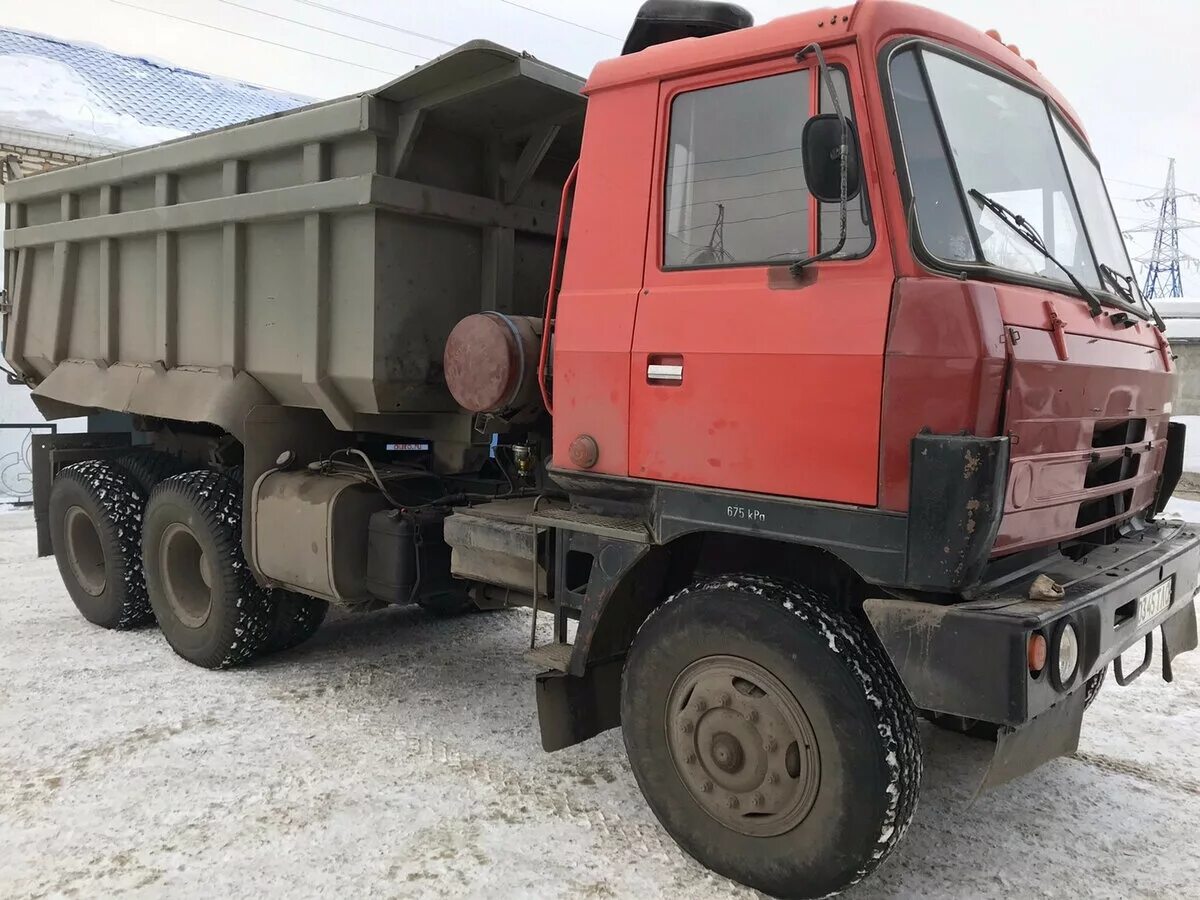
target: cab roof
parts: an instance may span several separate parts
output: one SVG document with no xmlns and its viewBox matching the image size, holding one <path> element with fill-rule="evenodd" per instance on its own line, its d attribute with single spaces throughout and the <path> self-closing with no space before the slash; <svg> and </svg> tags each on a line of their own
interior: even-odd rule
<svg viewBox="0 0 1200 900">
<path fill-rule="evenodd" d="M 816 41 L 827 47 L 856 41 L 872 58 L 888 40 L 904 36 L 917 36 L 948 44 L 1009 72 L 1047 94 L 1082 134 L 1083 130 L 1077 114 L 1067 101 L 1035 67 L 997 39 L 951 17 L 917 5 L 893 0 L 861 0 L 849 5 L 818 9 L 779 18 L 758 26 L 702 38 L 686 38 L 654 46 L 632 54 L 603 61 L 595 66 L 582 91 L 588 95 L 630 84 L 673 78 L 784 55 Z"/>
</svg>

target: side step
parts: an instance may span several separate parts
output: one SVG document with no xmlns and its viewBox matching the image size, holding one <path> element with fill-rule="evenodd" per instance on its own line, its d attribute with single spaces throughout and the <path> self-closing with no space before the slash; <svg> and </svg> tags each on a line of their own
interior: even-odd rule
<svg viewBox="0 0 1200 900">
<path fill-rule="evenodd" d="M 524 653 L 524 658 L 542 671 L 551 670 L 562 672 L 567 672 L 573 648 L 573 644 L 561 642 L 555 642 L 539 646 Z"/>
<path fill-rule="evenodd" d="M 644 523 L 637 519 L 608 516 L 575 509 L 547 508 L 534 512 L 529 519 L 530 524 L 540 527 L 555 527 L 573 531 L 593 534 L 608 538 L 643 543 L 650 543 L 650 534 Z"/>
</svg>

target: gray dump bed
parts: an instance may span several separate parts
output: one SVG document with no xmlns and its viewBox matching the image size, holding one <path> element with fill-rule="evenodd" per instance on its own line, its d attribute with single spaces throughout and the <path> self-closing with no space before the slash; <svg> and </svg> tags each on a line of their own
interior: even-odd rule
<svg viewBox="0 0 1200 900">
<path fill-rule="evenodd" d="M 584 102 L 575 76 L 488 42 L 471 42 L 377 90 L 24 179 L 7 184 L 5 358 L 34 388 L 34 399 L 49 419 L 101 408 L 217 425 L 239 436 L 248 410 L 259 404 L 320 408 L 337 428 L 416 434 L 462 434 L 469 423 L 446 391 L 440 371 L 445 336 L 459 319 L 482 308 L 539 315 L 547 288 L 560 189 L 579 152 Z"/>
</svg>

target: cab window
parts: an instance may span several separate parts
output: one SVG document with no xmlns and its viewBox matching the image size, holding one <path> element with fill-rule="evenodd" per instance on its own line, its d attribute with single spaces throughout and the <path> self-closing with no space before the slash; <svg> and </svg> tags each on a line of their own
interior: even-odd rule
<svg viewBox="0 0 1200 900">
<path fill-rule="evenodd" d="M 801 155 L 801 134 L 810 106 L 810 71 L 798 71 L 679 94 L 672 103 L 665 197 L 664 266 L 678 268 L 780 262 L 806 254 L 809 243 L 809 195 L 805 186 Z"/>
<path fill-rule="evenodd" d="M 678 94 L 671 106 L 664 202 L 664 269 L 788 263 L 813 252 L 811 197 L 805 185 L 801 146 L 802 130 L 812 111 L 812 70 L 806 69 Z M 866 198 L 862 193 L 848 204 L 848 239 L 838 258 L 860 256 L 870 248 L 871 236 Z M 840 235 L 840 211 L 837 204 L 821 204 L 817 216 L 820 250 L 835 246 Z M 831 72 L 843 113 L 852 117 L 845 70 L 835 68 Z M 820 107 L 823 112 L 833 112 L 832 101 L 822 84 Z"/>
</svg>

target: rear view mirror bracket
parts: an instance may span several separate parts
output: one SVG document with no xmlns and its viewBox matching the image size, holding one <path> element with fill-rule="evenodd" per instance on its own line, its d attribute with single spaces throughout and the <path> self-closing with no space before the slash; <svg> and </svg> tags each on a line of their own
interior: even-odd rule
<svg viewBox="0 0 1200 900">
<path fill-rule="evenodd" d="M 857 137 L 853 124 L 845 115 L 829 69 L 819 44 L 813 43 L 800 50 L 795 57 L 798 63 L 812 53 L 817 59 L 819 74 L 832 101 L 835 113 L 812 116 L 805 124 L 802 136 L 802 153 L 806 183 L 812 196 L 819 201 L 828 202 L 838 201 L 840 214 L 840 235 L 836 246 L 810 257 L 792 263 L 789 268 L 793 275 L 798 275 L 808 265 L 834 256 L 844 248 L 847 237 L 847 203 L 858 194 L 861 187 L 860 156 Z M 826 158 L 836 158 L 839 162 L 838 193 L 834 196 L 824 189 L 827 183 L 819 180 L 822 149 Z M 828 140 L 817 141 L 822 129 L 828 129 L 831 124 L 838 127 L 838 142 L 833 154 Z"/>
</svg>

